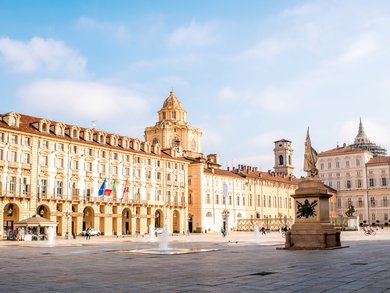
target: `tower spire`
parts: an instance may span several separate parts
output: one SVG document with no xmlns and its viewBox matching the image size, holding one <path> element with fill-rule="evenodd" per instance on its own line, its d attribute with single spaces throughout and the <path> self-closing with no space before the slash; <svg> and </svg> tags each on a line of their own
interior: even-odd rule
<svg viewBox="0 0 390 293">
<path fill-rule="evenodd" d="M 355 144 L 371 143 L 368 137 L 365 133 L 364 128 L 361 117 L 359 123 L 359 128 L 357 136 L 355 138 Z"/>
</svg>

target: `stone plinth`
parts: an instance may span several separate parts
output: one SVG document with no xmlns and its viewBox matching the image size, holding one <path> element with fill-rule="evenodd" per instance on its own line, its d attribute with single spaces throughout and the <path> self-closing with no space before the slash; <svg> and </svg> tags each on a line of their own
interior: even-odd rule
<svg viewBox="0 0 390 293">
<path fill-rule="evenodd" d="M 329 199 L 331 196 L 322 182 L 317 178 L 305 178 L 298 184 L 298 188 L 293 196 L 296 209 L 295 222 L 286 236 L 285 249 L 322 249 L 341 246 L 340 239 L 340 232 L 334 229 L 329 218 Z"/>
</svg>

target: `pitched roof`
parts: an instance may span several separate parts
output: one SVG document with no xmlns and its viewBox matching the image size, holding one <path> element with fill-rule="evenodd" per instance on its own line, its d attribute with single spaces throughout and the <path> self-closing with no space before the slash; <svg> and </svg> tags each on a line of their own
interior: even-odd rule
<svg viewBox="0 0 390 293">
<path fill-rule="evenodd" d="M 350 146 L 344 146 L 342 147 L 336 147 L 336 148 L 321 152 L 317 155 L 321 156 L 338 155 L 349 154 L 365 152 L 366 150 L 355 148 L 354 148 Z"/>
<path fill-rule="evenodd" d="M 390 162 L 390 156 L 377 156 L 379 157 L 374 157 L 367 162 L 367 164 L 373 165 L 374 164 L 389 164 Z"/>
<path fill-rule="evenodd" d="M 20 120 L 19 127 L 9 126 L 4 120 L 0 120 L 0 129 L 6 129 L 10 131 L 22 132 L 37 136 L 76 143 L 80 143 L 89 145 L 97 147 L 102 147 L 119 150 L 126 151 L 134 153 L 145 154 L 158 157 L 181 161 L 186 161 L 182 158 L 174 158 L 163 151 L 161 151 L 159 155 L 152 152 L 146 152 L 142 150 L 135 150 L 131 148 L 125 148 L 119 145 L 118 146 L 114 146 L 107 143 L 102 144 L 93 140 L 89 141 L 85 140 L 81 137 L 75 139 L 67 135 L 66 134 L 62 136 L 56 135 L 53 131 L 45 132 L 40 132 L 38 128 L 33 125 L 37 123 L 42 120 L 45 120 L 49 122 L 53 125 L 60 123 L 64 124 L 65 128 L 78 127 L 81 131 L 92 130 L 89 128 L 85 128 L 78 126 L 64 123 L 49 119 L 31 116 L 23 114 L 16 113 L 20 115 Z M 102 132 L 108 135 L 108 136 L 115 135 L 121 138 L 126 138 L 132 141 L 136 140 L 135 138 L 127 137 L 97 129 L 92 129 L 95 132 Z M 0 115 L 1 117 L 5 116 L 10 113 Z M 137 139 L 141 142 L 143 141 Z"/>
</svg>

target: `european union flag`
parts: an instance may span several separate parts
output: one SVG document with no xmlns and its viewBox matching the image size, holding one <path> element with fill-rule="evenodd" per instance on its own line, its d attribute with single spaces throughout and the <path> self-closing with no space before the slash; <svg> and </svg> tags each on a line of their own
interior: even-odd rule
<svg viewBox="0 0 390 293">
<path fill-rule="evenodd" d="M 104 196 L 105 191 L 106 187 L 106 179 L 105 179 L 100 188 L 98 194 L 98 196 Z"/>
</svg>

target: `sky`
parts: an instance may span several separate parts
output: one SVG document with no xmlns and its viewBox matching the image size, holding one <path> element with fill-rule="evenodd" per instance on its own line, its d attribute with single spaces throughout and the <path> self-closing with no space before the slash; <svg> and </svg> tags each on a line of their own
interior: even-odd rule
<svg viewBox="0 0 390 293">
<path fill-rule="evenodd" d="M 293 160 L 296 176 L 302 175 L 304 144 L 307 127 L 310 127 L 311 144 L 319 153 L 345 143 L 352 144 L 357 133 L 360 117 L 371 141 L 390 149 L 390 1 L 333 0 L 319 1 L 214 0 L 74 1 L 40 1 L 2 0 L 0 4 L 0 113 L 16 112 L 89 128 L 95 123 L 97 129 L 143 140 L 145 127 L 154 125 L 157 121 L 157 114 L 172 88 L 187 112 L 187 122 L 203 131 L 202 150 L 204 154 L 218 153 L 223 167 L 241 164 L 254 166 L 266 171 L 274 167 L 274 141 L 284 138 L 292 141 L 294 151 Z"/>
</svg>

